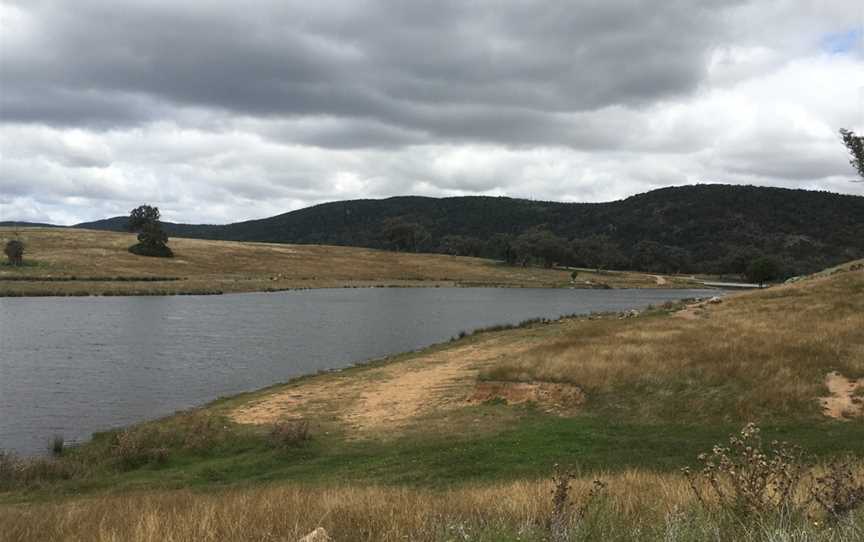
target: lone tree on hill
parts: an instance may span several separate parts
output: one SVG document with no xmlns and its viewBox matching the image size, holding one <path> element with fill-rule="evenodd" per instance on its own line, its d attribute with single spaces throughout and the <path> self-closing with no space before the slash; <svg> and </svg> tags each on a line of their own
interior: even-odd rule
<svg viewBox="0 0 864 542">
<path fill-rule="evenodd" d="M 10 265 L 19 266 L 23 264 L 24 243 L 19 240 L 10 240 L 5 244 L 4 252 L 8 259 Z"/>
<path fill-rule="evenodd" d="M 173 253 L 167 245 L 168 236 L 162 229 L 160 221 L 160 213 L 158 207 L 142 205 L 130 211 L 128 226 L 129 231 L 138 233 L 138 244 L 131 246 L 128 251 L 138 255 L 160 257 L 172 257 Z"/>
<path fill-rule="evenodd" d="M 864 179 L 864 136 L 857 136 L 852 130 L 840 129 L 839 132 L 845 145 L 849 151 L 852 157 L 850 163 L 857 171 L 860 176 Z M 861 180 L 852 182 L 863 182 Z"/>
</svg>

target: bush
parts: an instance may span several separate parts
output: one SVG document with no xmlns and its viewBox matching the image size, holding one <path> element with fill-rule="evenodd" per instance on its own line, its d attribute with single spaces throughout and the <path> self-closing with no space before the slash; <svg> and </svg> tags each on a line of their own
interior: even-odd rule
<svg viewBox="0 0 864 542">
<path fill-rule="evenodd" d="M 52 482 L 60 480 L 67 480 L 83 472 L 83 467 L 80 463 L 66 460 L 59 460 L 40 457 L 32 458 L 21 458 L 8 452 L 0 451 L 0 489 L 10 489 L 22 486 L 27 486 L 47 482 Z"/>
<path fill-rule="evenodd" d="M 147 464 L 164 464 L 168 459 L 169 451 L 162 441 L 158 431 L 146 427 L 142 428 L 125 429 L 114 434 L 110 448 L 110 455 L 122 470 L 131 470 Z"/>
<path fill-rule="evenodd" d="M 180 439 L 182 448 L 197 453 L 207 453 L 223 443 L 227 435 L 222 421 L 214 416 L 198 413 L 190 413 L 181 417 L 179 421 L 181 425 L 177 430 L 182 433 Z"/>
<path fill-rule="evenodd" d="M 64 446 L 65 444 L 63 435 L 55 435 L 52 439 L 50 443 L 50 449 L 52 453 L 56 458 L 62 455 L 64 451 Z"/>
<path fill-rule="evenodd" d="M 853 511 L 864 505 L 864 483 L 858 482 L 853 470 L 854 458 L 848 458 L 836 459 L 829 463 L 824 474 L 815 478 L 811 493 L 814 500 L 832 519 L 839 520 L 847 516 Z"/>
<path fill-rule="evenodd" d="M 285 449 L 298 446 L 309 440 L 310 440 L 309 425 L 306 420 L 284 420 L 274 423 L 268 435 L 268 441 L 271 447 L 278 449 Z"/>
<path fill-rule="evenodd" d="M 173 252 L 167 245 L 147 245 L 139 243 L 129 247 L 128 251 L 139 256 L 160 257 L 173 257 Z"/>
<path fill-rule="evenodd" d="M 19 266 L 23 264 L 24 244 L 18 240 L 10 240 L 5 244 L 4 252 L 8 259 L 9 264 L 15 266 Z"/>
<path fill-rule="evenodd" d="M 738 434 L 729 436 L 729 446 L 715 445 L 710 453 L 700 454 L 699 459 L 703 464 L 701 476 L 713 493 L 716 504 L 738 516 L 758 515 L 794 510 L 793 500 L 795 491 L 808 469 L 800 448 L 775 441 L 766 447 L 762 441 L 759 427 L 750 422 Z M 703 491 L 695 475 L 685 468 L 684 472 L 697 499 L 705 507 L 709 509 L 711 500 Z"/>
</svg>

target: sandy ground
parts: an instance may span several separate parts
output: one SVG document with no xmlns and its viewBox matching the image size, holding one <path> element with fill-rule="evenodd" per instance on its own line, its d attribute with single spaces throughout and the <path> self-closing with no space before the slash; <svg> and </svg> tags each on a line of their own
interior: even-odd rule
<svg viewBox="0 0 864 542">
<path fill-rule="evenodd" d="M 820 398 L 825 416 L 838 419 L 847 419 L 861 416 L 864 412 L 864 397 L 855 394 L 858 389 L 864 389 L 864 378 L 852 380 L 836 372 L 826 374 L 825 384 L 831 395 Z"/>
<path fill-rule="evenodd" d="M 655 282 L 657 286 L 662 286 L 667 284 L 668 283 L 667 279 L 659 275 L 653 275 Z"/>
<path fill-rule="evenodd" d="M 314 379 L 269 395 L 234 410 L 230 415 L 235 422 L 247 424 L 267 424 L 282 419 L 296 418 L 308 413 L 320 413 L 327 410 L 335 412 L 341 423 L 355 431 L 372 432 L 401 427 L 414 418 L 430 413 L 463 406 L 473 393 L 479 371 L 502 356 L 517 354 L 533 346 L 534 341 L 509 337 L 489 337 L 461 346 L 433 351 L 406 361 L 366 370 L 364 374 L 345 377 L 334 375 Z M 334 409 L 334 402 L 340 404 Z"/>
</svg>

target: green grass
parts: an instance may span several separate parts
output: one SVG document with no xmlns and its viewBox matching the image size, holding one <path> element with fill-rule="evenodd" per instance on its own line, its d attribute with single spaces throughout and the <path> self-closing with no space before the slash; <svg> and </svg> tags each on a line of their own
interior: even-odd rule
<svg viewBox="0 0 864 542">
<path fill-rule="evenodd" d="M 7 493 L 0 501 L 36 501 L 60 495 L 139 489 L 190 488 L 283 481 L 323 484 L 354 483 L 440 489 L 470 484 L 486 484 L 548 477 L 552 464 L 572 465 L 584 472 L 616 472 L 634 469 L 671 473 L 684 466 L 695 466 L 697 456 L 740 428 L 735 426 L 613 423 L 595 416 L 564 418 L 546 415 L 526 406 L 511 427 L 496 433 L 477 436 L 408 436 L 385 442 L 378 440 L 347 440 L 338 434 L 314 434 L 307 444 L 285 450 L 273 450 L 261 434 L 233 427 L 214 444 L 203 451 L 191 451 L 176 445 L 170 449 L 166 463 L 148 464 L 124 471 L 103 462 L 87 476 Z M 838 422 L 777 425 L 762 428 L 767 441 L 775 439 L 793 442 L 817 459 L 845 453 L 864 454 L 864 425 Z M 93 442 L 67 454 L 67 459 L 84 458 L 91 463 L 106 458 L 111 433 L 97 435 Z M 497 411 L 514 407 L 485 405 L 473 407 L 477 416 L 497 416 Z"/>
</svg>

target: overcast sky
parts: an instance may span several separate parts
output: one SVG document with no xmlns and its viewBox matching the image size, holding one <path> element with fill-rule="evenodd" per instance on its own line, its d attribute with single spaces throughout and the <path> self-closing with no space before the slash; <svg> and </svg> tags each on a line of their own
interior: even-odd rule
<svg viewBox="0 0 864 542">
<path fill-rule="evenodd" d="M 219 223 L 268 216 L 327 201 L 412 194 L 439 196 L 482 194 L 570 201 L 608 201 L 665 186 L 709 182 L 740 183 L 862 193 L 836 131 L 840 128 L 864 129 L 864 3 L 854 0 L 686 0 L 450 1 L 122 0 L 0 1 L 0 220 L 33 220 L 67 224 L 122 214 L 144 201 L 159 206 L 168 221 Z"/>
</svg>

